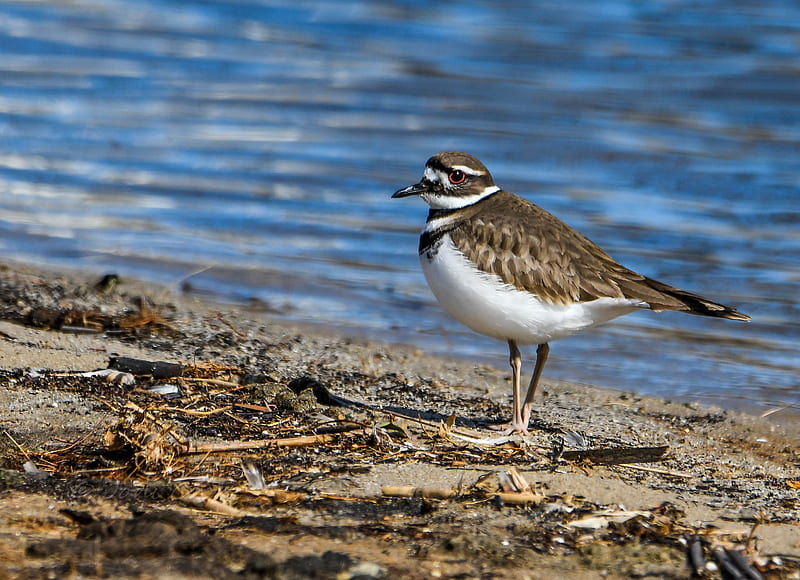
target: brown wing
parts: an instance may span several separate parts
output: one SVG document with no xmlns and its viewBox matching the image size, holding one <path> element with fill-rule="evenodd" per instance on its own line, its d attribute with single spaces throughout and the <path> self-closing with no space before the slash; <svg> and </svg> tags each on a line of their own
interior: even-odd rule
<svg viewBox="0 0 800 580">
<path fill-rule="evenodd" d="M 622 266 L 587 238 L 551 214 L 524 199 L 507 192 L 501 191 L 482 201 L 471 215 L 450 234 L 456 246 L 483 270 L 498 275 L 504 282 L 535 294 L 550 304 L 566 304 L 593 300 L 604 297 L 631 298 L 647 303 L 652 310 L 675 310 L 705 315 L 745 320 L 749 317 L 717 303 L 648 278 Z"/>
</svg>

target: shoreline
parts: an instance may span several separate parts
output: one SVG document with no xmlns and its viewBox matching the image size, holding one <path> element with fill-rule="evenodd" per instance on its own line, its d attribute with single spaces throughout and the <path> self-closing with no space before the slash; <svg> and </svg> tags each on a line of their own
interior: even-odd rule
<svg viewBox="0 0 800 580">
<path fill-rule="evenodd" d="M 387 339 L 376 338 L 374 329 L 353 324 L 345 326 L 329 323 L 295 319 L 270 306 L 259 301 L 240 302 L 211 292 L 198 292 L 183 284 L 195 274 L 188 274 L 167 285 L 157 282 L 127 278 L 122 282 L 130 289 L 153 295 L 157 301 L 177 302 L 186 305 L 192 304 L 204 310 L 216 310 L 236 312 L 252 317 L 257 320 L 269 320 L 271 324 L 290 330 L 340 339 L 344 338 L 380 345 L 385 348 L 420 350 L 409 333 L 398 333 Z M 771 422 L 790 427 L 800 420 L 800 407 L 788 404 L 727 396 L 723 393 L 681 394 L 669 397 L 608 385 L 598 385 L 583 381 L 579 382 L 545 375 L 542 380 L 555 384 L 569 384 L 616 393 L 704 406 L 751 415 L 769 417 Z M 3 271 L 24 273 L 49 279 L 64 278 L 73 282 L 90 286 L 100 280 L 105 274 L 105 270 L 87 274 L 72 268 L 52 267 L 45 265 L 26 265 L 11 261 L 0 262 L 0 276 Z M 492 367 L 510 375 L 502 347 L 497 349 L 497 353 L 473 356 L 440 350 L 428 353 L 433 357 L 446 361 L 458 361 L 466 367 L 473 366 Z M 525 351 L 523 355 L 523 375 L 534 359 L 533 353 Z M 500 396 L 507 395 L 503 386 L 493 395 Z"/>
<path fill-rule="evenodd" d="M 1 564 L 14 573 L 29 570 L 25 554 L 51 536 L 62 537 L 64 543 L 33 564 L 52 568 L 79 540 L 84 526 L 42 507 L 49 502 L 65 509 L 90 511 L 96 520 L 126 522 L 126 500 L 100 492 L 110 482 L 134 486 L 128 492 L 144 510 L 173 510 L 189 518 L 204 539 L 212 528 L 234 549 L 268 554 L 279 577 L 290 577 L 297 558 L 313 558 L 321 566 L 330 551 L 355 566 L 370 564 L 373 577 L 431 577 L 451 575 L 517 577 L 536 561 L 536 578 L 567 569 L 574 578 L 625 578 L 644 573 L 668 578 L 688 576 L 680 540 L 693 532 L 735 550 L 746 548 L 750 561 L 772 577 L 795 577 L 800 558 L 777 565 L 770 554 L 800 555 L 798 481 L 800 429 L 795 421 L 784 424 L 733 411 L 544 379 L 536 404 L 531 439 L 491 445 L 470 442 L 497 436 L 486 427 L 507 418 L 510 404 L 509 371 L 426 354 L 412 346 L 385 343 L 304 324 L 287 324 L 261 312 L 174 296 L 156 285 L 126 281 L 111 291 L 97 290 L 94 278 L 9 265 L 1 271 L 3 320 L 0 324 L 0 426 L 16 444 L 3 443 L 0 464 L 6 477 L 0 489 L 0 520 L 9 532 L 0 536 L 6 555 Z M 176 455 L 170 467 L 136 468 L 137 450 L 128 460 L 109 454 L 100 469 L 94 462 L 107 432 L 118 433 L 133 404 L 148 410 L 194 441 L 225 445 L 235 440 L 270 440 L 272 447 L 210 456 L 198 464 Z M 169 402 L 146 390 L 161 383 L 138 375 L 130 388 L 75 374 L 105 368 L 113 355 L 181 363 L 193 373 L 214 373 L 213 378 L 177 378 L 181 396 Z M 549 457 L 557 445 L 568 451 L 669 447 L 665 457 L 633 467 Z M 539 498 L 519 507 L 496 507 L 481 477 L 498 477 L 514 467 Z M 609 528 L 608 520 L 575 534 L 570 523 L 609 512 L 636 512 L 631 521 L 672 530 L 646 540 L 621 524 Z M 266 505 L 244 495 L 240 461 L 258 464 L 273 494 Z M 320 421 L 359 425 L 360 430 L 340 432 L 290 450 L 278 450 L 273 442 L 315 436 Z M 386 497 L 381 490 L 386 486 L 461 490 L 451 499 Z M 136 568 L 118 574 L 146 576 L 154 560 L 179 576 L 171 560 L 139 553 Z M 186 503 L 191 494 L 223 498 L 231 513 Z M 541 532 L 555 504 L 564 518 L 546 539 Z M 172 482 L 166 497 L 139 496 L 158 480 Z M 58 486 L 79 483 L 94 491 L 90 497 L 73 497 Z M 286 517 L 268 530 L 244 518 Z M 212 398 L 202 380 L 234 385 Z M 350 407 L 334 407 L 321 393 L 359 403 Z M 342 542 L 331 526 L 346 530 L 351 543 Z M 69 444 L 86 453 L 61 457 Z M 34 464 L 33 472 L 22 476 L 25 457 Z M 384 522 L 378 532 L 366 524 L 373 519 Z M 60 325 L 74 330 L 67 333 L 50 329 Z M 294 500 L 276 501 L 277 491 Z M 258 394 L 239 400 L 244 391 Z M 421 525 L 432 532 L 417 535 Z"/>
</svg>

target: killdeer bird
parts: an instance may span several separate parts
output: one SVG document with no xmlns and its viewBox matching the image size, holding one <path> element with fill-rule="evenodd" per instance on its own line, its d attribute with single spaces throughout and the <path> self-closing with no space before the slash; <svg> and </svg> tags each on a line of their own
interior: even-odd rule
<svg viewBox="0 0 800 580">
<path fill-rule="evenodd" d="M 699 315 L 745 321 L 751 318 L 734 309 L 643 276 L 621 265 L 585 236 L 538 206 L 498 187 L 486 167 L 476 158 L 463 152 L 448 151 L 437 154 L 427 160 L 421 182 L 394 192 L 393 199 L 419 195 L 430 207 L 426 225 L 420 236 L 419 257 L 428 284 L 443 308 L 456 319 L 476 332 L 508 343 L 513 386 L 513 411 L 509 432 L 526 434 L 533 400 L 549 351 L 548 343 L 637 310 L 678 311 Z M 521 357 L 518 345 L 538 345 L 536 362 L 527 393 L 522 400 L 520 388 Z"/>
</svg>

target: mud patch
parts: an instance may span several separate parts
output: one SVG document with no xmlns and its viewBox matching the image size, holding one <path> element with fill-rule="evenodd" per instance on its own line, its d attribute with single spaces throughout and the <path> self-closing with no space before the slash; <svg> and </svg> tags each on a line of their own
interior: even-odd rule
<svg viewBox="0 0 800 580">
<path fill-rule="evenodd" d="M 267 554 L 237 544 L 215 534 L 213 529 L 202 529 L 188 516 L 173 510 L 141 512 L 128 519 L 109 519 L 95 520 L 86 512 L 82 512 L 80 517 L 71 516 L 80 526 L 74 539 L 52 539 L 29 544 L 25 555 L 38 563 L 39 571 L 29 577 L 156 577 L 210 577 L 223 580 L 272 578 L 281 579 L 331 577 L 359 567 L 346 553 L 326 552 L 318 556 L 293 557 L 279 564 Z M 374 566 L 374 571 L 380 574 L 380 569 Z"/>
</svg>

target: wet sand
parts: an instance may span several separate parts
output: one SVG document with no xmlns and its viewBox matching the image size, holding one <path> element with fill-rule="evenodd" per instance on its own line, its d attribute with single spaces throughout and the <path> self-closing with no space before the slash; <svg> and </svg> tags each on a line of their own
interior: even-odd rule
<svg viewBox="0 0 800 580">
<path fill-rule="evenodd" d="M 688 577 L 687 553 L 693 544 L 708 560 L 707 578 L 720 577 L 713 550 L 740 553 L 767 577 L 797 578 L 800 549 L 800 429 L 796 423 L 779 421 L 781 413 L 762 418 L 725 410 L 546 380 L 537 398 L 530 438 L 503 439 L 488 427 L 508 418 L 510 407 L 509 371 L 428 356 L 415 347 L 338 334 L 335 329 L 293 325 L 253 309 L 206 303 L 153 285 L 126 281 L 110 289 L 96 286 L 97 278 L 8 266 L 0 272 L 0 566 L 7 577 L 268 578 L 380 577 L 550 578 L 557 573 L 573 578 Z M 183 375 L 164 379 L 138 374 L 126 378 L 80 376 L 85 372 L 106 369 L 113 357 L 183 363 Z M 597 452 L 666 448 L 659 459 L 621 464 Z M 258 491 L 243 473 L 242 464 L 252 464 L 266 485 Z M 227 444 L 261 440 L 262 446 L 224 449 Z M 174 385 L 174 398 L 147 389 Z M 218 451 L 191 453 L 190 446 L 216 446 Z M 416 488 L 399 498 L 390 487 Z"/>
</svg>

